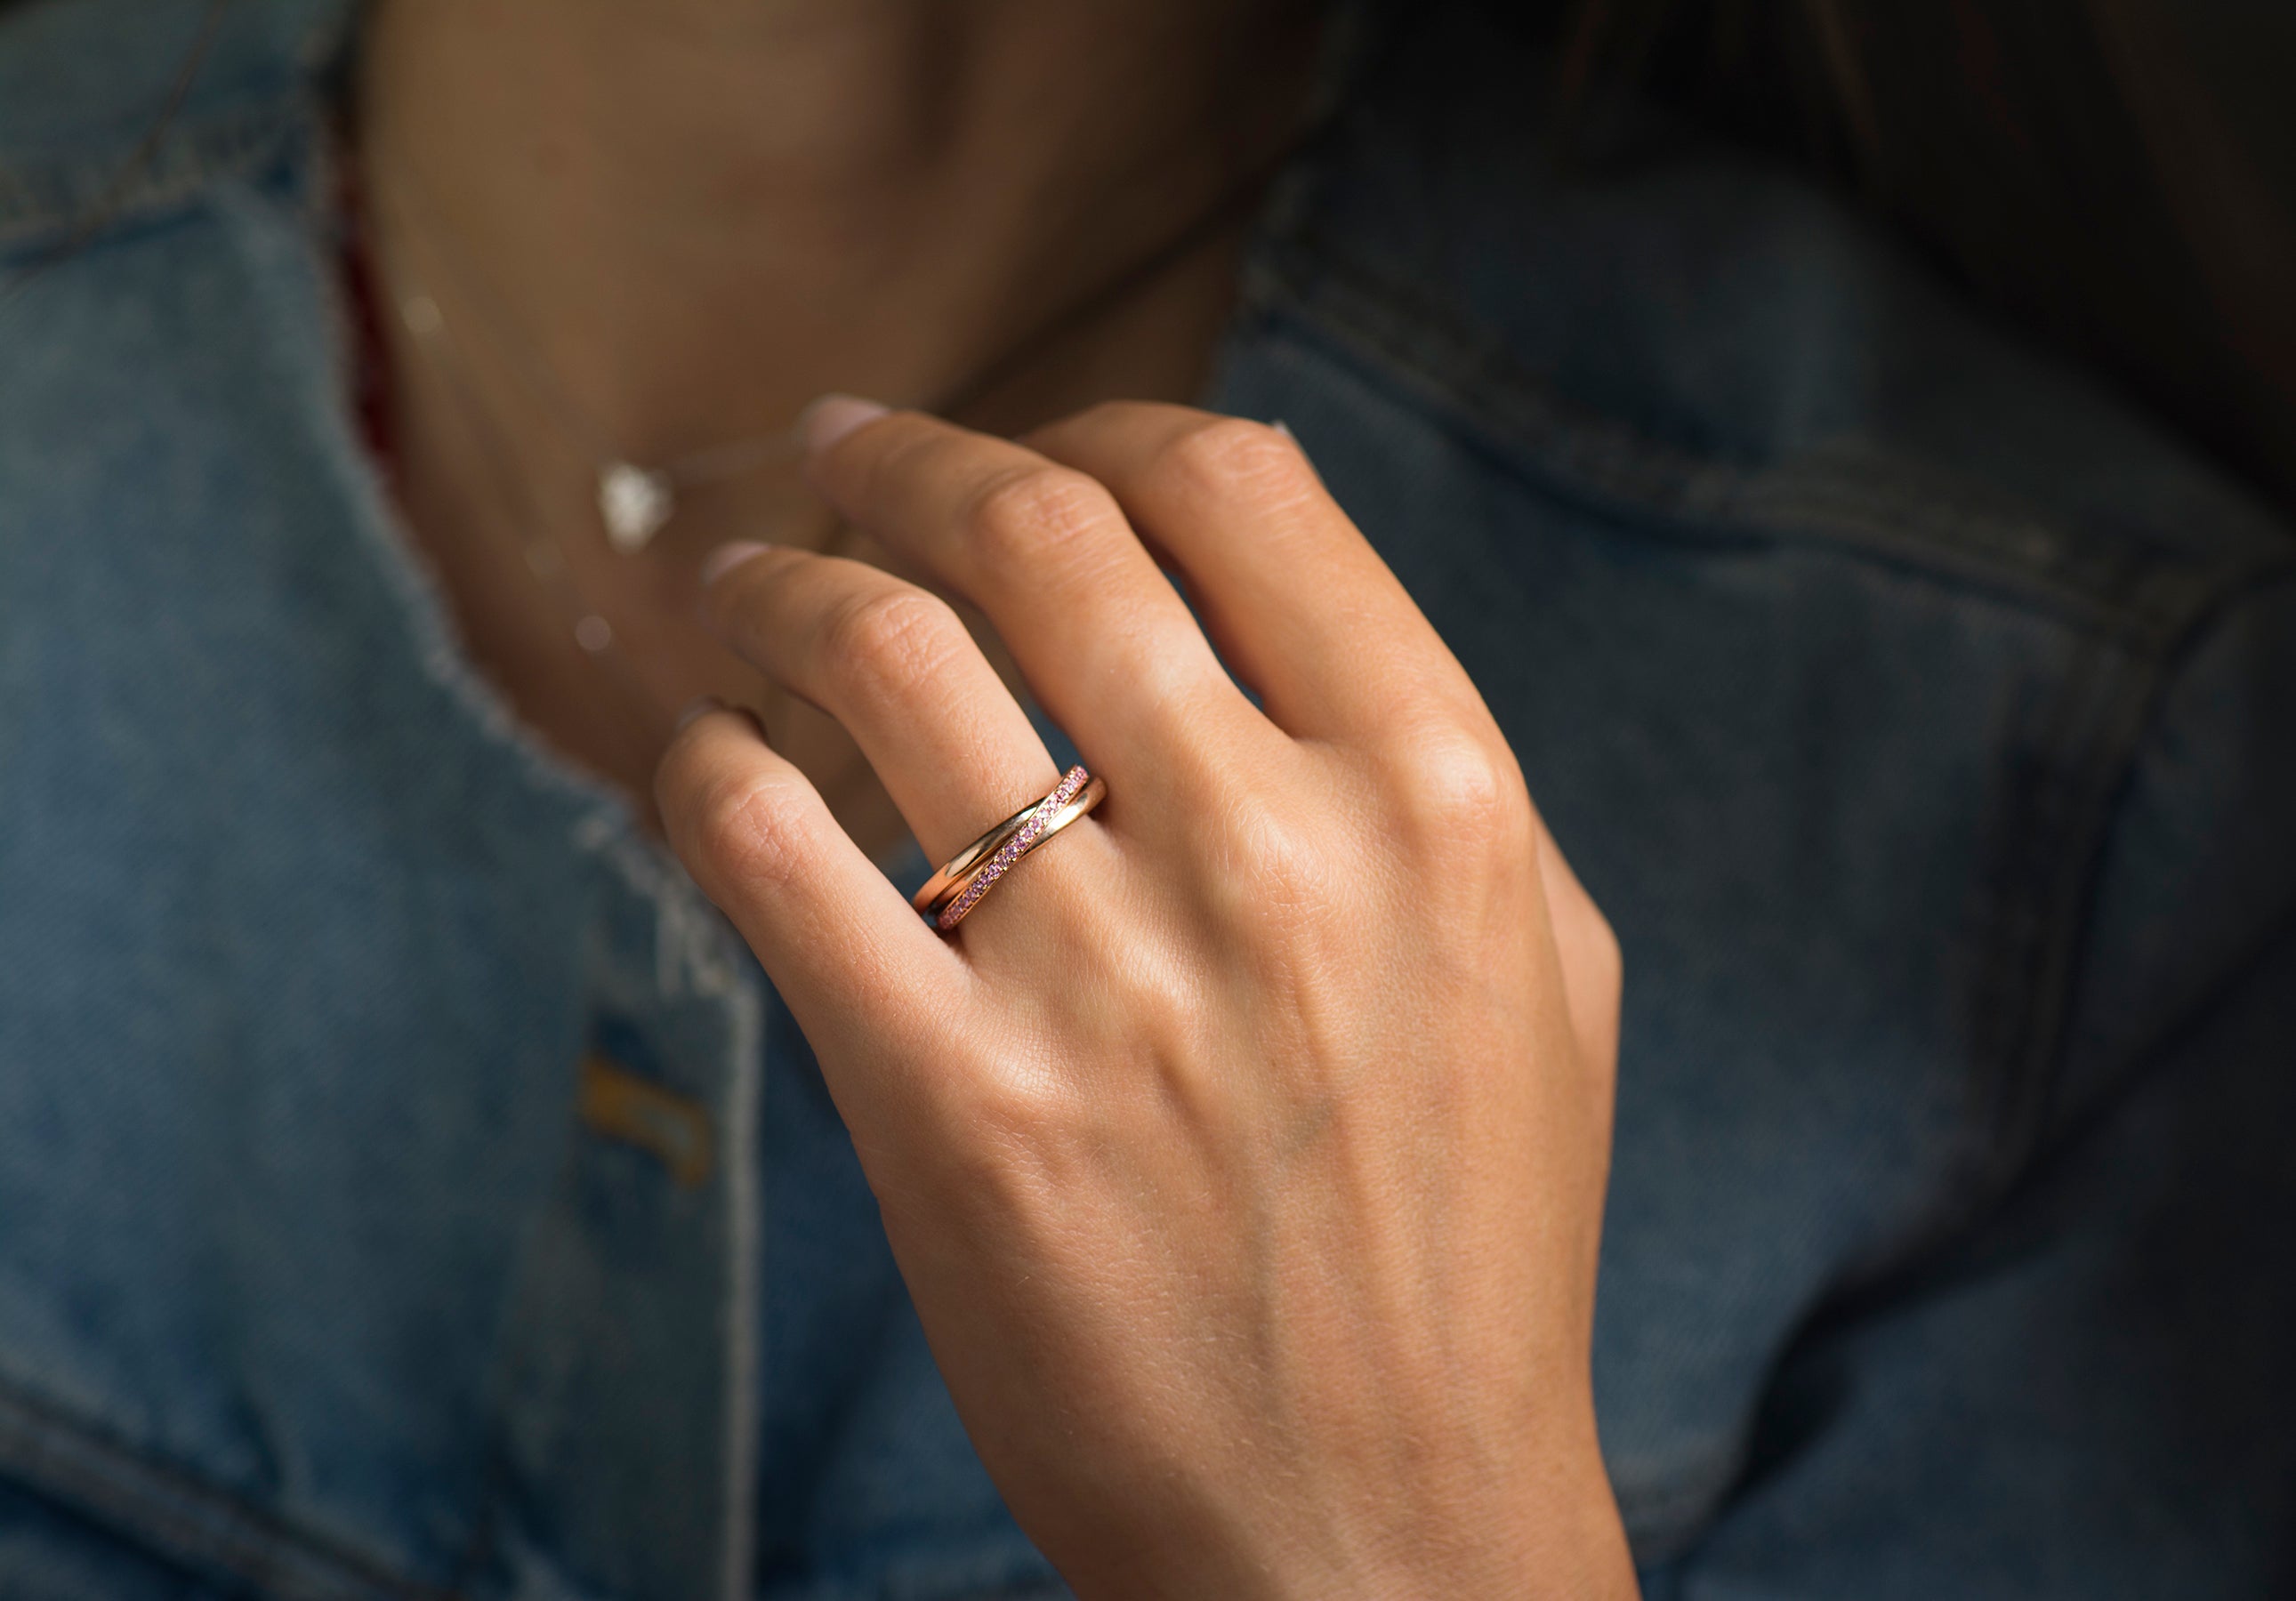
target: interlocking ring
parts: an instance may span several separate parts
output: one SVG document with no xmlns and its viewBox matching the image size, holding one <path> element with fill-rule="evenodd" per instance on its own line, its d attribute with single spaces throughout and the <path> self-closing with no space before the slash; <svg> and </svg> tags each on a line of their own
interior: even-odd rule
<svg viewBox="0 0 2296 1601">
<path fill-rule="evenodd" d="M 1106 783 L 1079 764 L 1070 768 L 1054 789 L 990 828 L 937 870 L 913 897 L 913 906 L 947 934 L 1023 856 L 1094 809 L 1105 796 Z"/>
</svg>

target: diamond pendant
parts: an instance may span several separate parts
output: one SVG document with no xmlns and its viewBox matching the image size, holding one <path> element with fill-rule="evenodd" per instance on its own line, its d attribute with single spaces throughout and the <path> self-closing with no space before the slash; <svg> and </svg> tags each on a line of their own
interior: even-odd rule
<svg viewBox="0 0 2296 1601">
<path fill-rule="evenodd" d="M 632 555 L 643 551 L 675 511 L 675 492 L 664 474 L 642 469 L 627 462 L 616 462 L 603 467 L 598 476 L 597 502 L 610 545 L 619 554 Z"/>
</svg>

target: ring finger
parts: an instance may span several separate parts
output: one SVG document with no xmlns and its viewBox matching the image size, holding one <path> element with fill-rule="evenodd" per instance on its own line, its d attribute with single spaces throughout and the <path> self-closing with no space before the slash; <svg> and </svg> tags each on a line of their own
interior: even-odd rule
<svg viewBox="0 0 2296 1601">
<path fill-rule="evenodd" d="M 1059 772 L 1037 732 L 950 607 L 939 598 L 865 563 L 786 548 L 761 546 L 717 568 L 708 587 L 704 610 L 715 632 L 729 647 L 785 689 L 836 719 L 852 736 L 930 858 L 943 860 L 998 819 L 1054 787 Z"/>
</svg>

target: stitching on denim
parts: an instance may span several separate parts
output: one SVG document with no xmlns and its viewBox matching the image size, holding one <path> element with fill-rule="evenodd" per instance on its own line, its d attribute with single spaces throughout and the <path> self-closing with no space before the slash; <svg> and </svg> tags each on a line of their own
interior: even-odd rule
<svg viewBox="0 0 2296 1601">
<path fill-rule="evenodd" d="M 2120 796 L 2173 681 L 2176 666 L 2243 596 L 2296 572 L 2296 555 L 2204 592 L 2184 594 L 2181 616 L 2133 649 L 2115 649 L 2096 639 L 2087 640 L 2030 747 L 2050 761 L 2046 787 L 2021 786 L 2024 815 L 2005 820 L 1997 832 L 1996 861 L 2034 864 L 1997 903 L 1984 960 L 1997 974 L 1998 1030 L 1986 1034 L 1988 1118 L 1972 1141 L 1958 1180 L 1940 1188 L 1944 1203 L 1891 1247 L 1842 1276 L 1821 1318 L 1849 1317 L 1909 1281 L 1999 1209 L 2043 1152 L 2061 1086 L 2082 948 Z"/>
<path fill-rule="evenodd" d="M 1997 831 L 1994 870 L 2015 876 L 1995 906 L 1985 960 L 1991 1003 L 1978 1019 L 1983 1061 L 1991 1068 L 1983 1146 L 1972 1152 L 1972 1168 L 1958 1205 L 1931 1231 L 1941 1238 L 1979 1210 L 1978 1197 L 1998 1194 L 2031 1138 L 2028 1124 L 2046 1096 L 2045 1062 L 2037 1059 L 2035 1041 L 2050 1033 L 2069 945 L 2079 937 L 2079 869 L 2091 824 L 2128 755 L 2129 739 L 2115 737 L 2149 697 L 2155 677 L 2152 654 L 2103 649 L 2095 640 L 2080 640 L 2046 716 L 2029 745 L 2042 767 L 2040 781 L 2017 784 L 2014 812 Z"/>
<path fill-rule="evenodd" d="M 722 1156 L 727 1179 L 729 1221 L 727 1228 L 726 1401 L 724 1544 L 719 1581 L 726 1601 L 738 1601 L 749 1592 L 755 1564 L 756 1500 L 760 1440 L 760 1344 L 757 1325 L 765 1225 L 758 1125 L 763 1105 L 763 1002 L 754 986 L 729 979 L 722 993 L 734 1020 L 727 1041 L 730 1058 Z"/>
<path fill-rule="evenodd" d="M 2267 587 L 2296 578 L 2296 551 L 2290 558 L 2243 575 L 2239 582 L 2194 598 L 2177 627 L 2153 642 L 2116 702 L 2100 718 L 2095 759 L 2078 816 L 2070 821 L 2066 865 L 2049 949 L 2037 975 L 2035 1006 L 2024 1029 L 2027 1102 L 2009 1107 L 1996 1185 L 2005 1192 L 2032 1163 L 2045 1139 L 2062 1083 L 2080 964 L 2081 942 L 2107 861 L 2120 803 L 2182 666 L 2242 604 Z"/>
<path fill-rule="evenodd" d="M 1699 540 L 1813 541 L 1863 552 L 2052 610 L 2087 627 L 2154 640 L 2173 630 L 2193 595 L 2235 580 L 2267 557 L 2233 556 L 2210 566 L 2166 551 L 2112 555 L 2040 512 L 1974 484 L 1877 453 L 1849 458 L 1822 454 L 1776 467 L 1742 462 L 1657 442 L 1623 421 L 1566 404 L 1519 367 L 1496 334 L 1353 259 L 1316 231 L 1297 200 L 1279 233 L 1260 241 L 1245 270 L 1245 306 L 1266 322 L 1289 317 L 1438 410 L 1453 430 L 1566 498 Z"/>
<path fill-rule="evenodd" d="M 0 165 L 0 249 L 15 251 L 65 243 L 102 210 L 94 239 L 189 207 L 215 184 L 252 173 L 293 150 L 297 136 L 316 114 L 308 102 L 270 103 L 216 117 L 163 140 L 139 170 L 124 174 L 116 153 L 99 162 L 86 159 L 40 164 Z"/>
<path fill-rule="evenodd" d="M 1988 969 L 2009 973 L 1978 1087 L 1988 1099 L 1956 1182 L 1939 1184 L 1940 1205 L 1836 1276 L 1780 1349 L 1782 1365 L 1815 1334 L 1906 1287 L 1939 1254 L 1996 1210 L 2038 1150 L 2057 1091 L 2084 921 L 2120 791 L 2178 655 L 2243 590 L 2296 567 L 2296 551 L 2257 549 L 2209 560 L 2078 536 L 2043 516 L 1985 501 L 1980 486 L 1890 479 L 1895 462 L 1807 462 L 1770 470 L 1668 447 L 1610 418 L 1572 413 L 1515 367 L 1499 340 L 1398 285 L 1343 261 L 1308 225 L 1313 173 L 1303 173 L 1246 266 L 1245 310 L 1267 323 L 1287 317 L 1438 410 L 1454 431 L 1570 499 L 1660 523 L 1703 541 L 1821 540 L 2045 609 L 2079 628 L 2074 658 L 2028 746 L 2051 775 L 2046 789 L 2012 783 L 1991 822 L 1998 861 L 2037 862 L 1986 904 L 1977 945 Z M 1722 1498 L 1692 1481 L 1621 1498 L 1644 1547 L 1674 1548 L 1696 1537 L 1690 1523 Z"/>
<path fill-rule="evenodd" d="M 1941 1204 L 1884 1250 L 1841 1274 L 1792 1341 L 1857 1319 L 1915 1285 L 1973 1230 L 1996 1215 L 2045 1155 L 2063 1071 L 2083 936 L 2105 859 L 2119 799 L 2181 660 L 2243 596 L 2296 574 L 2296 555 L 2243 575 L 2238 582 L 2194 598 L 2177 625 L 2135 651 L 2112 651 L 2095 641 L 2086 666 L 2069 674 L 2047 733 L 2065 753 L 2053 804 L 2002 829 L 2000 854 L 2046 862 L 2050 870 L 2028 876 L 2016 914 L 2022 920 L 1988 943 L 1988 957 L 2016 970 L 2001 992 L 2022 999 L 2021 1010 L 2003 1013 L 2005 1027 L 1992 1054 L 1989 1121 L 1975 1133 L 1956 1179 L 1939 1187 Z"/>
<path fill-rule="evenodd" d="M 217 181 L 248 174 L 294 149 L 323 113 L 312 87 L 342 63 L 359 7 L 332 4 L 316 8 L 310 24 L 281 56 L 294 71 L 290 85 L 171 128 L 144 160 L 132 169 L 133 148 L 109 142 L 101 149 L 37 160 L 0 163 L 0 252 L 28 251 L 37 260 L 42 248 L 70 244 L 78 232 L 97 223 L 90 242 L 119 227 L 184 208 Z"/>
<path fill-rule="evenodd" d="M 23 1390 L 15 1381 L 0 1377 L 0 1470 L 32 1490 L 146 1546 L 153 1554 L 198 1570 L 227 1575 L 285 1601 L 445 1601 L 449 1595 L 395 1574 L 376 1559 L 252 1506 L 189 1471 L 131 1450 Z"/>
</svg>

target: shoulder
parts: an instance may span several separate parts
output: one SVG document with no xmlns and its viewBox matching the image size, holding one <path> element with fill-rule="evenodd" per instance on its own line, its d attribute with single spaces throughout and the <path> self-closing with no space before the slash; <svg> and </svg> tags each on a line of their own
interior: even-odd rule
<svg viewBox="0 0 2296 1601">
<path fill-rule="evenodd" d="M 340 44 L 349 7 L 312 0 L 37 0 L 0 7 L 0 558 L 16 582 L 0 585 L 0 614 L 20 638 L 64 631 L 92 649 L 101 589 L 148 580 L 168 593 L 177 581 L 167 565 L 199 550 L 202 562 L 226 564 L 272 524 L 309 512 L 290 479 L 307 458 L 305 412 L 333 393 L 325 284 L 314 272 L 324 194 L 325 65 Z"/>
<path fill-rule="evenodd" d="M 1374 45 L 1342 119 L 1286 179 L 1250 257 L 1221 404 L 1284 421 L 1482 688 L 1556 837 L 1621 935 L 1629 972 L 1595 1362 L 1608 1457 L 1639 1550 L 1683 1548 L 1726 1515 L 1775 1376 L 1807 1327 L 1850 1294 L 1908 1294 L 1921 1263 L 1980 1225 L 2073 1122 L 2107 1111 L 2135 1041 L 2227 973 L 2286 914 L 2289 851 L 2267 846 L 2288 780 L 2259 731 L 2296 703 L 2296 658 L 2270 641 L 2296 575 L 2296 541 L 2282 520 L 2136 406 L 1989 323 L 1892 243 L 1796 176 L 1634 110 L 1617 111 L 1587 160 L 1558 166 L 1538 98 L 1545 69 L 1439 6 Z M 2208 879 L 2185 870 L 2235 825 L 2251 848 Z"/>
<path fill-rule="evenodd" d="M 276 437 L 272 331 L 285 278 L 307 278 L 324 184 L 327 77 L 351 8 L 324 0 L 40 0 L 0 7 L 0 554 L 49 569 L 48 548 L 209 502 L 230 451 Z M 284 298 L 310 301 L 308 284 Z"/>
<path fill-rule="evenodd" d="M 2288 527 L 2144 412 L 1989 324 L 1905 252 L 1800 176 L 1626 104 L 1597 107 L 1562 160 L 1544 91 L 1552 68 L 1478 24 L 1471 6 L 1439 4 L 1390 22 L 1371 48 L 1350 106 L 1317 156 L 1293 173 L 1248 286 L 1255 307 L 1356 358 L 1485 447 L 1494 462 L 1540 491 L 1611 511 L 1639 529 L 1687 536 L 1816 541 L 2112 630 L 2170 631 L 2200 614 L 2212 593 L 2296 555 Z"/>
<path fill-rule="evenodd" d="M 2287 783 L 2285 755 L 2259 731 L 2296 711 L 2296 657 L 2272 637 L 2296 590 L 2296 527 L 2131 401 L 1988 321 L 1898 245 L 1801 177 L 1627 103 L 1595 108 L 1578 160 L 1560 160 L 1542 91 L 1552 68 L 1484 29 L 1471 6 L 1438 4 L 1384 35 L 1327 147 L 1294 175 L 1253 265 L 1249 298 L 1274 339 L 1300 340 L 1472 452 L 1482 504 L 1508 501 L 1523 529 L 1651 556 L 1674 597 L 1735 571 L 1716 606 L 1667 610 L 1668 643 L 1634 642 L 1636 662 L 1720 666 L 1699 632 L 1749 602 L 1767 618 L 1770 642 L 1742 641 L 1722 723 L 1771 739 L 1786 713 L 1815 745 L 1765 770 L 1775 796 L 1822 763 L 1908 756 L 1888 718 L 1959 715 L 1972 747 L 1962 781 L 1923 802 L 1936 814 L 1963 799 L 2031 814 L 2034 829 L 1982 867 L 2000 888 L 2023 873 L 2055 952 L 2027 973 L 2034 992 L 2066 991 L 2120 908 L 2120 842 L 2149 825 L 2169 849 L 2243 830 L 2245 875 L 2205 845 L 2177 879 L 2194 901 L 2214 862 L 2217 895 L 2251 935 L 2296 894 L 2296 841 L 2260 789 Z M 1831 728 L 1813 717 L 1818 674 L 1874 676 Z M 2191 967 L 2141 936 L 2118 960 Z"/>
<path fill-rule="evenodd" d="M 444 779 L 450 810 L 496 780 L 523 805 L 593 813 L 600 798 L 521 737 L 455 646 L 448 611 L 398 526 L 351 416 L 325 128 L 348 6 L 311 0 L 75 0 L 0 7 L 0 764 L 40 778 L 0 792 L 0 806 L 19 833 L 47 828 L 45 851 L 1 862 L 2 949 L 40 946 L 41 906 L 69 903 L 75 875 L 96 883 L 106 862 L 144 861 L 135 895 L 115 885 L 151 939 L 202 932 L 258 904 L 251 872 L 234 880 L 246 894 L 168 897 L 160 881 L 195 877 L 232 850 L 263 870 L 312 844 L 312 834 L 246 805 L 246 782 L 323 781 L 331 792 L 298 820 L 332 829 L 396 829 L 383 796 L 414 805 L 389 773 Z M 44 950 L 78 984 L 113 982 L 86 951 Z M 430 846 L 410 837 L 371 841 L 374 860 L 406 868 Z"/>
<path fill-rule="evenodd" d="M 2296 658 L 2263 642 L 2296 577 L 2296 528 L 2136 403 L 1990 322 L 1901 247 L 1803 178 L 1627 103 L 1597 107 L 1574 160 L 1560 161 L 1542 92 L 1552 69 L 1478 23 L 1473 6 L 1440 4 L 1389 22 L 1328 138 L 1288 175 L 1247 268 L 1244 319 L 1226 385 L 1241 410 L 1280 410 L 1485 689 L 1559 834 L 1671 1003 L 1707 982 L 1725 951 L 1768 964 L 1745 975 L 1750 1050 L 1783 1044 L 1776 1021 L 1862 992 L 1882 1033 L 1933 1029 L 1915 1054 L 1988 1107 L 1988 1172 L 1969 1194 L 1990 1194 L 2040 1138 L 2079 976 L 2119 903 L 2114 851 L 2167 751 L 2183 840 L 2267 822 L 2254 791 L 2279 771 L 2254 731 L 2296 707 Z M 2291 845 L 2258 843 L 2249 893 L 2296 894 Z M 2119 960 L 2176 965 L 2140 926 Z M 1841 961 L 1833 983 L 1804 995 L 1800 984 Z"/>
</svg>

